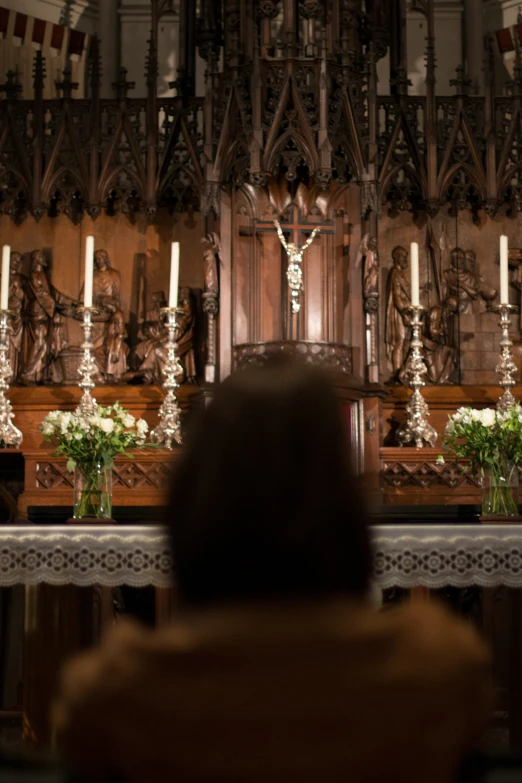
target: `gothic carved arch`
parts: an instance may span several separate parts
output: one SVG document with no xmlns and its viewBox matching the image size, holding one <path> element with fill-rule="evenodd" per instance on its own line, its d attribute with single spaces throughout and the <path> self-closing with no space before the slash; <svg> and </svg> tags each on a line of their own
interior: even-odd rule
<svg viewBox="0 0 522 783">
<path fill-rule="evenodd" d="M 320 163 L 315 148 L 308 143 L 307 139 L 303 136 L 294 128 L 290 128 L 279 137 L 267 156 L 265 158 L 265 170 L 277 177 L 282 164 L 287 170 L 286 178 L 292 181 L 296 176 L 297 168 L 304 164 L 308 169 L 311 177 L 319 167 Z"/>
<path fill-rule="evenodd" d="M 262 200 L 259 198 L 263 191 L 255 188 L 249 184 L 245 183 L 237 189 L 237 197 L 236 201 L 237 211 L 246 205 L 248 209 L 243 211 L 243 214 L 254 220 L 261 220 L 261 215 L 260 208 L 262 205 Z"/>
<path fill-rule="evenodd" d="M 250 158 L 248 146 L 244 137 L 238 137 L 231 145 L 228 153 L 221 168 L 221 182 L 225 183 L 232 180 L 236 187 L 241 187 L 246 180 L 249 166 Z"/>
<path fill-rule="evenodd" d="M 75 185 L 75 188 L 81 192 L 82 198 L 87 198 L 87 188 L 77 172 L 65 166 L 62 166 L 54 172 L 52 178 L 48 179 L 44 186 L 42 184 L 42 199 L 45 204 L 48 204 L 52 197 L 55 190 L 59 188 L 64 180 L 68 180 Z"/>
<path fill-rule="evenodd" d="M 146 190 L 146 173 L 139 146 L 139 138 L 132 130 L 124 114 L 120 118 L 116 129 L 112 137 L 103 162 L 98 188 L 102 201 L 105 199 L 109 185 L 126 173 L 131 180 L 137 184 L 142 197 Z M 126 139 L 126 145 L 122 142 Z"/>
<path fill-rule="evenodd" d="M 481 198 L 485 200 L 487 190 L 486 177 L 482 160 L 478 153 L 471 133 L 461 113 L 458 113 L 444 155 L 438 174 L 439 194 L 445 194 L 449 187 L 448 181 L 460 167 L 470 177 L 481 194 Z"/>
<path fill-rule="evenodd" d="M 324 209 L 324 216 L 329 220 L 333 220 L 340 216 L 341 210 L 344 215 L 347 194 L 351 189 L 356 188 L 359 190 L 359 186 L 356 182 L 337 184 L 333 183 L 330 190 L 326 195 L 327 199 Z M 360 203 L 360 198 L 358 198 L 356 203 Z"/>
<path fill-rule="evenodd" d="M 522 163 L 518 165 L 510 167 L 504 174 L 503 178 L 499 186 L 498 193 L 498 200 L 500 203 L 505 202 L 511 203 L 517 212 L 522 212 Z"/>
<path fill-rule="evenodd" d="M 483 177 L 482 179 L 472 165 L 455 163 L 447 172 L 442 182 L 439 194 L 439 200 L 442 202 L 451 198 L 456 204 L 457 211 L 463 209 L 472 202 L 477 200 L 483 202 L 486 197 L 486 184 Z"/>
<path fill-rule="evenodd" d="M 230 84 L 226 107 L 220 131 L 213 167 L 213 175 L 215 179 L 224 182 L 228 181 L 231 160 L 230 149 L 237 141 L 238 136 L 234 137 L 231 126 L 233 117 L 238 109 L 236 95 Z"/>
<path fill-rule="evenodd" d="M 172 168 L 167 171 L 157 190 L 159 203 L 171 207 L 172 211 L 182 212 L 189 206 L 195 207 L 199 206 L 201 200 L 202 184 L 191 168 L 185 165 L 180 165 L 175 168 Z"/>
<path fill-rule="evenodd" d="M 9 216 L 16 222 L 21 221 L 27 213 L 30 201 L 30 188 L 29 184 L 20 172 L 10 167 L 0 169 L 2 185 L 0 189 L 0 214 L 4 214 Z"/>
<path fill-rule="evenodd" d="M 407 211 L 416 207 L 420 207 L 426 196 L 426 192 L 423 187 L 420 177 L 413 167 L 409 165 L 398 165 L 393 168 L 389 169 L 385 178 L 380 185 L 381 201 L 382 204 L 390 203 L 399 211 Z"/>
<path fill-rule="evenodd" d="M 401 111 L 392 134 L 381 168 L 379 177 L 383 201 L 386 201 L 386 194 L 393 178 L 402 169 L 406 172 L 414 174 L 415 180 L 422 195 L 426 195 L 428 187 L 426 170 L 418 148 L 408 126 L 407 119 Z"/>
<path fill-rule="evenodd" d="M 288 76 L 282 90 L 278 105 L 271 122 L 270 129 L 267 136 L 264 153 L 264 170 L 273 172 L 275 157 L 282 152 L 285 145 L 292 141 L 301 153 L 311 174 L 320 168 L 320 162 L 313 133 L 311 129 L 297 89 L 293 82 L 293 78 Z"/>
<path fill-rule="evenodd" d="M 510 176 L 508 169 L 510 162 L 513 164 L 513 158 L 519 160 L 520 151 L 520 147 L 522 143 L 522 118 L 520 108 L 516 108 L 508 128 L 506 136 L 504 140 L 496 174 L 499 184 L 499 193 L 502 191 L 505 179 Z M 511 169 L 512 172 L 518 166 L 514 165 Z"/>
<path fill-rule="evenodd" d="M 121 166 L 111 173 L 110 178 L 101 191 L 101 201 L 109 212 L 112 212 L 114 204 L 118 203 L 120 211 L 125 213 L 138 211 L 144 201 L 144 192 L 142 184 L 140 180 L 132 170 L 125 166 Z"/>
<path fill-rule="evenodd" d="M 180 110 L 173 125 L 159 164 L 156 186 L 160 194 L 164 184 L 173 173 L 183 167 L 192 178 L 197 186 L 198 191 L 202 190 L 204 176 L 198 154 L 194 147 L 192 138 Z"/>
</svg>

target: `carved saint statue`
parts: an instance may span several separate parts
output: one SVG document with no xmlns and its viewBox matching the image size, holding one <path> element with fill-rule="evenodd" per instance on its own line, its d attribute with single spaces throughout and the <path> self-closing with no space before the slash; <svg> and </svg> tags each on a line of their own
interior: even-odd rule
<svg viewBox="0 0 522 783">
<path fill-rule="evenodd" d="M 144 383 L 162 383 L 161 372 L 153 352 L 156 347 L 164 345 L 168 336 L 168 332 L 165 321 L 161 318 L 160 310 L 167 305 L 164 292 L 153 293 L 152 298 L 153 308 L 146 312 L 138 336 L 139 343 L 136 349 L 136 356 L 138 360 L 138 370 L 143 372 Z M 152 351 L 152 361 L 147 361 Z"/>
<path fill-rule="evenodd" d="M 121 282 L 120 273 L 111 267 L 107 251 L 100 248 L 94 255 L 93 298 L 93 305 L 100 313 L 92 318 L 95 325 L 93 332 L 93 338 L 96 360 L 101 376 L 105 382 L 114 383 L 120 382 L 122 377 L 128 370 L 128 360 L 129 349 L 125 342 L 127 335 L 121 303 Z"/>
<path fill-rule="evenodd" d="M 440 306 L 434 306 L 428 311 L 421 338 L 424 348 L 424 359 L 427 369 L 427 376 L 433 384 L 446 384 L 452 382 L 451 378 L 456 368 L 457 350 L 451 343 L 451 320 L 458 310 L 458 300 L 450 295 Z"/>
<path fill-rule="evenodd" d="M 377 237 L 371 237 L 368 233 L 363 238 L 359 250 L 357 264 L 360 263 L 360 259 L 364 258 L 363 296 L 366 299 L 378 296 L 378 290 L 379 268 L 380 264 L 377 246 Z"/>
<path fill-rule="evenodd" d="M 40 383 L 47 380 L 52 380 L 49 370 L 58 352 L 58 343 L 64 339 L 60 328 L 61 324 L 60 312 L 69 313 L 78 304 L 74 300 L 58 291 L 49 281 L 47 270 L 48 265 L 43 250 L 36 250 L 31 255 L 31 270 L 26 290 L 27 302 L 24 315 L 25 320 L 22 343 L 23 366 L 19 375 L 20 381 L 25 384 Z"/>
<path fill-rule="evenodd" d="M 465 315 L 473 313 L 473 302 L 480 297 L 488 304 L 497 296 L 497 290 L 485 283 L 484 279 L 478 272 L 475 252 L 471 250 L 465 251 L 457 247 L 450 252 L 450 266 L 443 272 L 447 292 L 447 296 L 457 299 L 459 313 Z"/>
<path fill-rule="evenodd" d="M 219 272 L 218 265 L 221 253 L 221 247 L 219 238 L 216 233 L 211 233 L 200 241 L 207 246 L 204 251 L 205 285 L 205 293 L 217 296 L 219 293 Z"/>
<path fill-rule="evenodd" d="M 9 359 L 11 370 L 11 382 L 15 382 L 18 376 L 20 364 L 20 356 L 22 348 L 23 324 L 23 312 L 26 296 L 25 292 L 26 280 L 21 272 L 23 259 L 21 254 L 17 252 L 12 252 L 10 258 L 10 267 L 9 290 L 8 308 L 13 314 L 10 319 L 9 346 Z"/>
<path fill-rule="evenodd" d="M 196 383 L 196 371 L 194 339 L 195 313 L 191 288 L 181 286 L 179 290 L 178 309 L 175 334 L 174 336 L 177 356 L 183 369 L 183 375 L 177 382 Z M 157 322 L 150 310 L 147 314 L 151 331 L 150 338 L 142 341 L 139 348 L 143 358 L 139 366 L 139 371 L 143 373 L 145 383 L 160 383 L 163 377 L 163 372 L 167 358 L 167 342 L 168 332 L 166 326 L 159 321 L 159 313 Z M 159 298 L 155 303 L 159 311 Z"/>
<path fill-rule="evenodd" d="M 298 313 L 301 307 L 300 300 L 300 293 L 303 289 L 302 261 L 304 253 L 314 240 L 316 236 L 320 231 L 319 227 L 314 228 L 310 236 L 303 246 L 300 248 L 294 243 L 287 243 L 280 225 L 278 221 L 274 221 L 275 226 L 281 243 L 286 251 L 288 256 L 287 279 L 291 294 L 291 309 L 293 313 Z"/>
<path fill-rule="evenodd" d="M 404 273 L 408 264 L 408 252 L 401 246 L 396 246 L 392 252 L 393 266 L 389 274 L 387 288 L 387 298 L 385 332 L 385 342 L 388 358 L 392 361 L 393 371 L 393 381 L 401 383 L 410 336 L 411 319 L 407 311 L 411 304 L 411 296 L 410 283 Z"/>
</svg>

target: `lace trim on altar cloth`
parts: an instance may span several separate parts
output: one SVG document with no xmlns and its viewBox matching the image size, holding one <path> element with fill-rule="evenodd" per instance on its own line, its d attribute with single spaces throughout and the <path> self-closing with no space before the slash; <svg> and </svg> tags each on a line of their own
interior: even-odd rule
<svg viewBox="0 0 522 783">
<path fill-rule="evenodd" d="M 33 527 L 29 533 L 25 527 L 0 528 L 0 586 L 4 587 L 19 584 L 37 584 L 89 586 L 96 585 L 114 587 L 124 585 L 139 587 L 151 586 L 167 588 L 171 585 L 172 561 L 168 542 L 161 528 L 135 528 L 106 531 L 100 527 L 95 534 L 92 527 L 86 532 L 84 528 L 51 528 L 41 532 Z"/>
<path fill-rule="evenodd" d="M 522 526 L 519 533 L 514 526 L 474 526 L 450 527 L 434 536 L 429 526 L 417 526 L 417 535 L 408 534 L 403 526 L 399 531 L 390 528 L 391 535 L 385 535 L 388 531 L 383 527 L 374 530 L 373 545 L 374 578 L 381 588 L 423 586 L 435 589 L 447 586 L 464 587 L 473 586 L 522 588 Z"/>
<path fill-rule="evenodd" d="M 169 587 L 172 579 L 172 559 L 164 528 L 151 526 L 101 526 L 96 528 L 83 526 L 57 526 L 41 527 L 23 525 L 19 526 L 0 526 L 0 587 L 45 583 L 53 585 L 102 586 Z M 434 525 L 390 526 L 372 527 L 374 579 L 379 588 L 424 586 L 435 589 L 447 586 L 466 587 L 474 585 L 486 587 L 505 586 L 522 589 L 522 526 Z"/>
</svg>

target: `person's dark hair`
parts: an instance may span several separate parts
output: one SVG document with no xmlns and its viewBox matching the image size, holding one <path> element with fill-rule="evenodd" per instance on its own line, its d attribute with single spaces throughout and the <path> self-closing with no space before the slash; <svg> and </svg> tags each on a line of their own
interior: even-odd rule
<svg viewBox="0 0 522 783">
<path fill-rule="evenodd" d="M 347 430 L 339 402 L 323 376 L 304 366 L 274 364 L 235 373 L 218 388 L 214 400 L 202 414 L 175 472 L 167 519 L 171 533 L 176 581 L 182 604 L 193 605 L 251 600 L 312 598 L 343 593 L 362 594 L 369 587 L 370 551 L 365 508 L 350 466 Z"/>
</svg>

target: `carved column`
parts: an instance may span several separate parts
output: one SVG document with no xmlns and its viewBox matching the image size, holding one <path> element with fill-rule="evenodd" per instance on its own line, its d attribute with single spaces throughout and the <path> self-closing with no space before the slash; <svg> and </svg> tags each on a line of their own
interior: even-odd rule
<svg viewBox="0 0 522 783">
<path fill-rule="evenodd" d="M 101 98 L 111 98 L 113 94 L 113 84 L 117 82 L 120 64 L 120 29 L 118 9 L 118 0 L 103 0 L 99 5 L 99 26 L 100 52 L 102 65 Z"/>
<path fill-rule="evenodd" d="M 256 14 L 260 21 L 261 35 L 261 57 L 265 57 L 269 55 L 271 44 L 271 31 L 270 26 L 271 20 L 277 18 L 279 11 L 279 0 L 258 0 L 256 10 Z"/>
<path fill-rule="evenodd" d="M 37 221 L 43 216 L 44 212 L 41 190 L 43 163 L 44 129 L 44 119 L 43 96 L 45 69 L 45 61 L 40 50 L 35 55 L 33 74 L 34 76 L 34 101 L 33 124 L 34 131 L 33 146 L 33 177 L 32 210 L 34 216 Z"/>
<path fill-rule="evenodd" d="M 297 53 L 297 32 L 296 5 L 294 0 L 283 0 L 284 14 L 284 31 L 286 50 L 287 56 L 295 56 Z"/>
<path fill-rule="evenodd" d="M 494 217 L 498 208 L 496 166 L 496 144 L 495 121 L 494 78 L 495 58 L 492 38 L 488 36 L 486 43 L 486 50 L 484 59 L 485 75 L 485 111 L 484 115 L 485 123 L 484 131 L 486 140 L 486 164 L 487 196 L 485 211 L 490 217 Z"/>
<path fill-rule="evenodd" d="M 477 95 L 483 94 L 484 90 L 483 54 L 484 46 L 483 11 L 483 0 L 464 0 L 464 24 L 465 56 L 467 77 L 471 80 L 471 95 Z"/>
<path fill-rule="evenodd" d="M 237 67 L 239 60 L 241 42 L 240 38 L 241 24 L 241 16 L 239 0 L 229 0 L 225 3 L 224 18 L 225 56 L 225 62 L 230 67 Z"/>
<path fill-rule="evenodd" d="M 357 33 L 357 25 L 358 9 L 356 0 L 341 0 L 339 4 L 339 44 L 344 56 L 343 61 L 349 60 L 350 52 L 360 49 L 360 42 Z"/>
<path fill-rule="evenodd" d="M 390 70 L 391 94 L 397 93 L 396 87 L 398 74 L 403 71 L 407 71 L 407 39 L 406 16 L 406 0 L 394 0 L 390 5 L 391 42 L 390 49 Z"/>
</svg>

